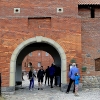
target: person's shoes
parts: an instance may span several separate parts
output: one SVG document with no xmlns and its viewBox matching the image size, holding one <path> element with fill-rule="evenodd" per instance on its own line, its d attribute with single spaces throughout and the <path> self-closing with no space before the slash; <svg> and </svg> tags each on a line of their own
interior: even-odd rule
<svg viewBox="0 0 100 100">
<path fill-rule="evenodd" d="M 53 86 L 50 87 L 53 88 Z"/>
<path fill-rule="evenodd" d="M 68 94 L 70 93 L 66 91 L 67 95 Z"/>
<path fill-rule="evenodd" d="M 38 89 L 39 91 L 39 88 Z"/>
<path fill-rule="evenodd" d="M 31 91 L 32 91 L 32 89 L 28 89 Z"/>
<path fill-rule="evenodd" d="M 43 90 L 43 88 L 40 89 Z"/>
<path fill-rule="evenodd" d="M 80 96 L 77 94 L 75 94 L 75 96 Z"/>
<path fill-rule="evenodd" d="M 32 92 L 32 89 L 31 90 Z"/>
</svg>

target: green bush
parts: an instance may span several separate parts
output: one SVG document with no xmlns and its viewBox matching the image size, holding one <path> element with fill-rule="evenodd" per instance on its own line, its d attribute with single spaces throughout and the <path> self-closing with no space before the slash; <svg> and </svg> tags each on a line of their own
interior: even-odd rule
<svg viewBox="0 0 100 100">
<path fill-rule="evenodd" d="M 76 60 L 74 58 L 70 60 L 70 63 L 76 63 Z"/>
<path fill-rule="evenodd" d="M 87 68 L 88 67 L 83 66 L 82 68 L 82 72 L 86 72 Z"/>
</svg>

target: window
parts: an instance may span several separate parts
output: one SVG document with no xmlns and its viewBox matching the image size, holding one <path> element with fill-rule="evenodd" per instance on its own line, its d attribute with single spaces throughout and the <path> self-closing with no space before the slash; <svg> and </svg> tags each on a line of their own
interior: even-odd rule
<svg viewBox="0 0 100 100">
<path fill-rule="evenodd" d="M 95 18 L 95 9 L 92 7 L 90 7 L 91 13 L 91 18 Z"/>
<path fill-rule="evenodd" d="M 96 58 L 98 59 L 95 59 L 95 71 L 100 71 L 100 58 Z"/>
<path fill-rule="evenodd" d="M 38 55 L 39 56 L 42 54 L 39 52 Z"/>
<path fill-rule="evenodd" d="M 28 62 L 28 67 L 30 67 L 30 64 Z"/>
<path fill-rule="evenodd" d="M 30 54 L 29 52 L 29 56 L 32 56 L 32 51 Z"/>
<path fill-rule="evenodd" d="M 46 52 L 46 56 L 49 56 L 49 53 Z"/>
<path fill-rule="evenodd" d="M 41 67 L 41 62 L 38 62 L 38 67 Z"/>
</svg>

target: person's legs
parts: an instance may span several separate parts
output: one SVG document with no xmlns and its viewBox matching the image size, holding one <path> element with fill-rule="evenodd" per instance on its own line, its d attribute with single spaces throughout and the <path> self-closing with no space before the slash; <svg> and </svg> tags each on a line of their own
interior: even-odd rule
<svg viewBox="0 0 100 100">
<path fill-rule="evenodd" d="M 49 84 L 49 76 L 47 77 L 48 81 L 48 86 Z"/>
<path fill-rule="evenodd" d="M 57 76 L 57 85 L 60 86 L 60 76 Z"/>
<path fill-rule="evenodd" d="M 43 85 L 42 87 L 43 83 L 43 78 L 41 78 L 40 82 L 41 80 L 41 90 L 43 90 Z"/>
<path fill-rule="evenodd" d="M 43 83 L 42 81 L 41 83 L 41 87 L 40 85 L 41 89 L 42 91 L 43 89 L 43 85 L 42 87 Z"/>
<path fill-rule="evenodd" d="M 46 85 L 47 78 L 47 74 L 45 77 L 45 83 Z"/>
<path fill-rule="evenodd" d="M 57 86 L 57 76 L 55 76 L 55 86 Z"/>
<path fill-rule="evenodd" d="M 31 87 L 31 79 L 29 85 L 29 91 Z"/>
<path fill-rule="evenodd" d="M 32 88 L 34 88 L 34 77 L 32 80 Z"/>
<path fill-rule="evenodd" d="M 52 83 L 51 80 L 52 82 L 52 77 L 50 75 L 50 85 L 51 87 Z"/>
<path fill-rule="evenodd" d="M 59 88 L 60 86 L 61 88 L 61 76 L 59 76 L 60 80 Z"/>
<path fill-rule="evenodd" d="M 78 90 L 78 85 L 76 83 L 75 88 L 75 96 L 78 96 L 78 92 L 77 94 Z"/>
<path fill-rule="evenodd" d="M 40 88 L 40 78 L 38 78 L 38 91 Z"/>
<path fill-rule="evenodd" d="M 75 93 L 75 81 L 73 81 L 74 83 L 73 93 Z"/>
<path fill-rule="evenodd" d="M 40 88 L 40 82 L 38 82 L 38 91 Z"/>
<path fill-rule="evenodd" d="M 69 93 L 70 89 L 71 86 L 74 80 L 70 79 L 70 80 L 66 93 Z"/>
<path fill-rule="evenodd" d="M 51 88 L 53 88 L 53 76 L 51 76 Z"/>
<path fill-rule="evenodd" d="M 50 77 L 50 86 L 51 84 L 51 75 Z"/>
<path fill-rule="evenodd" d="M 32 84 L 32 80 L 31 78 L 29 86 L 29 91 L 31 88 Z"/>
</svg>

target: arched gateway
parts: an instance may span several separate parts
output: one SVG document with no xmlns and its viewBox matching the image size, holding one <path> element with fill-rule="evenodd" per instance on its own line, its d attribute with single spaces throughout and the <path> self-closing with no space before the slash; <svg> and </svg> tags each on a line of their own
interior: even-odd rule
<svg viewBox="0 0 100 100">
<path fill-rule="evenodd" d="M 48 51 L 52 56 L 54 55 L 53 59 L 54 58 L 55 64 L 58 64 L 59 66 L 61 66 L 61 90 L 63 86 L 67 84 L 67 78 L 66 77 L 68 76 L 66 74 L 67 69 L 66 69 L 67 67 L 66 67 L 67 65 L 66 65 L 66 55 L 63 49 L 57 42 L 55 42 L 54 40 L 45 37 L 42 37 L 42 36 L 36 36 L 37 37 L 31 38 L 25 41 L 18 45 L 18 47 L 14 51 L 11 57 L 11 60 L 10 60 L 10 80 L 9 80 L 9 87 L 11 87 L 13 90 L 15 90 L 15 82 L 17 79 L 16 76 L 18 76 L 19 73 L 17 73 L 17 75 L 16 75 L 17 67 L 20 66 L 21 64 L 19 64 L 20 60 L 22 61 L 23 58 L 21 59 L 22 56 L 21 53 L 26 52 L 27 51 L 27 53 L 26 54 L 23 54 L 24 56 L 23 57 L 25 57 L 30 51 L 27 50 L 30 50 L 30 49 L 27 49 L 26 51 L 25 50 L 26 47 L 29 47 L 31 45 L 31 48 L 35 48 L 35 49 L 31 49 L 31 51 L 33 50 L 34 51 L 34 50 L 40 49 L 40 50 Z M 47 48 L 44 48 L 44 47 L 49 46 L 50 49 Z M 34 46 L 34 44 L 36 45 Z M 57 56 L 57 55 L 59 55 Z M 43 46 L 42 45 L 43 45 Z M 41 47 L 42 46 L 42 47 Z M 54 52 L 54 53 L 53 53 Z M 21 55 L 21 56 L 20 56 Z M 58 60 L 57 60 L 58 59 Z M 19 71 L 18 72 L 19 72 Z"/>
</svg>

